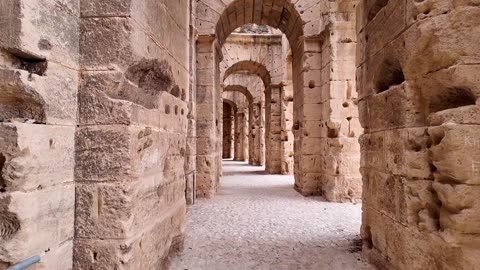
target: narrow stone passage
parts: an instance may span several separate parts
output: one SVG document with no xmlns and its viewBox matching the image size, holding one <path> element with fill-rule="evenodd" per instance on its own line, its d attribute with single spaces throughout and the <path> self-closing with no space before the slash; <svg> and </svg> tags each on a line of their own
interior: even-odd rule
<svg viewBox="0 0 480 270">
<path fill-rule="evenodd" d="M 266 175 L 261 167 L 253 167 L 241 162 L 224 161 L 224 175 L 221 180 L 221 187 L 215 198 L 210 200 L 198 200 L 196 204 L 188 210 L 188 220 L 185 247 L 184 251 L 172 260 L 171 269 L 284 269 L 353 270 L 374 269 L 361 259 L 359 251 L 360 246 L 359 233 L 361 221 L 361 205 L 329 203 L 323 201 L 319 198 L 305 198 L 293 190 L 293 176 Z"/>
</svg>

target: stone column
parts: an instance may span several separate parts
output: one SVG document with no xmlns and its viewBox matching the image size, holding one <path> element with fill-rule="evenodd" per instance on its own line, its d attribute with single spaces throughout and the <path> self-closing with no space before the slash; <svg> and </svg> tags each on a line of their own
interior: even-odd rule
<svg viewBox="0 0 480 270">
<path fill-rule="evenodd" d="M 199 36 L 197 43 L 197 138 L 197 197 L 211 197 L 215 194 L 217 179 L 219 174 L 218 161 L 219 156 L 217 152 L 218 137 L 217 127 L 219 123 L 217 119 L 217 98 L 215 86 L 215 57 L 214 38 L 209 36 Z"/>
<path fill-rule="evenodd" d="M 294 173 L 293 147 L 294 141 L 293 133 L 292 129 L 293 127 L 293 86 L 291 81 L 287 81 L 284 86 L 280 98 L 282 106 L 281 113 L 281 173 L 285 175 L 290 175 Z"/>
<path fill-rule="evenodd" d="M 252 105 L 251 127 L 250 134 L 251 139 L 250 158 L 250 165 L 259 166 L 265 166 L 265 130 L 264 126 L 265 122 L 264 117 L 264 102 L 259 102 Z"/>
<path fill-rule="evenodd" d="M 196 94 L 196 78 L 197 74 L 196 70 L 197 66 L 196 42 L 198 35 L 195 25 L 196 13 L 195 15 L 196 7 L 196 1 L 190 1 L 191 9 L 189 31 L 189 65 L 190 69 L 189 94 L 188 101 L 189 99 L 188 116 L 188 124 L 185 165 L 186 181 L 186 201 L 189 206 L 194 203 L 196 196 L 195 183 L 194 183 L 196 175 L 192 172 L 196 172 L 196 148 L 197 136 L 196 131 L 197 127 L 196 122 Z"/>
<path fill-rule="evenodd" d="M 294 84 L 295 89 L 294 98 L 294 123 L 293 127 L 295 138 L 295 189 L 304 195 L 321 195 L 321 176 L 322 161 L 321 157 L 324 153 L 326 142 L 320 130 L 322 123 L 322 112 L 326 109 L 322 103 L 321 86 L 322 77 L 321 70 L 321 41 L 319 37 L 311 38 L 302 37 L 300 42 L 304 45 L 300 51 L 306 56 L 299 59 L 299 56 L 293 58 Z M 299 52 L 294 52 L 295 57 Z"/>
<path fill-rule="evenodd" d="M 248 146 L 246 138 L 247 138 L 248 129 L 248 125 L 247 116 L 245 112 L 239 112 L 237 113 L 236 122 L 236 132 L 235 130 L 236 138 L 235 150 L 234 152 L 235 158 L 233 158 L 237 161 L 243 161 L 247 160 L 248 150 Z"/>
<path fill-rule="evenodd" d="M 343 202 L 359 200 L 361 195 L 361 178 L 359 173 L 360 159 L 358 136 L 362 131 L 358 119 L 358 111 L 356 106 L 355 81 L 355 66 L 353 57 L 356 45 L 349 41 L 355 39 L 353 32 L 354 20 L 337 22 L 343 27 L 334 27 L 337 23 L 333 17 L 332 26 L 324 30 L 321 36 L 313 38 L 305 38 L 305 52 L 303 78 L 303 107 L 298 113 L 303 113 L 303 121 L 298 122 L 293 126 L 297 129 L 296 140 L 302 140 L 296 147 L 301 147 L 302 157 L 298 157 L 298 167 L 295 167 L 297 176 L 296 189 L 304 195 L 324 195 L 327 200 Z"/>
<path fill-rule="evenodd" d="M 235 111 L 234 114 L 234 119 L 233 138 L 233 159 L 236 160 L 239 154 L 237 153 L 240 152 L 240 130 L 239 114 L 241 114 L 237 111 Z"/>
<path fill-rule="evenodd" d="M 232 122 L 233 118 L 232 116 L 233 110 L 232 106 L 229 104 L 224 102 L 223 105 L 223 133 L 222 158 L 224 159 L 228 159 L 232 158 L 232 147 L 233 143 L 232 138 L 233 134 L 232 133 L 234 126 Z"/>
<path fill-rule="evenodd" d="M 266 152 L 268 153 L 266 159 L 266 172 L 273 174 L 280 174 L 282 170 L 281 167 L 282 155 L 281 148 L 281 140 L 282 126 L 281 122 L 282 118 L 282 103 L 281 99 L 282 85 L 271 85 L 266 93 L 266 107 L 265 111 L 266 117 Z"/>
<path fill-rule="evenodd" d="M 168 254 L 182 245 L 186 211 L 185 188 L 185 172 L 189 106 L 189 51 L 188 10 L 172 16 L 177 7 L 160 7 L 149 0 L 143 2 L 146 6 L 130 7 L 130 1 L 124 1 L 125 5 L 106 1 L 93 1 L 81 6 L 80 36 L 81 83 L 78 96 L 78 119 L 75 142 L 75 159 L 76 203 L 75 222 L 74 269 L 155 269 L 163 265 Z M 171 29 L 156 27 L 158 23 L 148 18 L 164 18 Z M 175 42 L 175 46 L 164 46 L 166 32 Z"/>
</svg>

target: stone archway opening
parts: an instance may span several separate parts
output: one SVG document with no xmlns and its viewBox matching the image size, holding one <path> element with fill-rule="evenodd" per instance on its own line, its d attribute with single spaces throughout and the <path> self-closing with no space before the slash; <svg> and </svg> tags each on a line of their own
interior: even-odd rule
<svg viewBox="0 0 480 270">
<path fill-rule="evenodd" d="M 293 74 L 286 75 L 283 73 L 289 70 L 283 67 L 283 63 L 279 60 L 277 71 L 275 71 L 275 61 L 269 58 L 280 51 L 286 54 L 281 50 L 269 49 L 258 55 L 250 55 L 251 47 L 262 46 L 265 40 L 252 41 L 251 36 L 237 36 L 232 40 L 228 40 L 223 51 L 238 57 L 222 61 L 222 76 L 224 85 L 232 84 L 239 84 L 251 88 L 250 92 L 256 93 L 255 107 L 258 112 L 252 116 L 250 135 L 253 141 L 257 142 L 253 147 L 262 149 L 250 149 L 251 157 L 260 156 L 260 159 L 251 158 L 249 164 L 264 166 L 267 173 L 276 174 L 293 174 L 293 136 L 287 136 L 291 131 L 291 123 L 293 116 L 293 110 L 288 108 L 293 103 L 293 94 L 288 87 L 292 85 L 285 80 Z M 270 47 L 275 46 L 280 49 L 282 44 L 280 37 L 272 38 L 268 37 L 266 44 Z M 243 46 L 249 44 L 246 50 L 236 46 L 237 42 L 241 42 Z M 258 81 L 259 79 L 264 83 L 251 84 L 251 79 Z M 272 78 L 272 74 L 277 74 L 277 78 Z M 268 158 L 264 158 L 264 153 L 268 153 Z M 243 60 L 253 58 L 257 60 Z M 254 153 L 261 152 L 261 156 Z"/>
<path fill-rule="evenodd" d="M 275 66 L 273 62 L 270 70 L 265 65 L 265 58 L 255 59 L 242 59 L 231 65 L 225 70 L 223 80 L 227 79 L 230 75 L 239 73 L 256 75 L 262 79 L 265 89 L 265 105 L 260 107 L 260 111 L 264 114 L 265 122 L 265 144 L 266 150 L 269 154 L 269 158 L 265 160 L 266 171 L 271 173 L 288 174 L 293 173 L 294 143 L 292 128 L 294 118 L 303 117 L 301 113 L 294 116 L 293 106 L 295 93 L 300 94 L 303 90 L 302 70 L 303 52 L 302 35 L 303 37 L 303 21 L 291 1 L 278 1 L 274 3 L 254 3 L 253 7 L 246 2 L 243 7 L 239 1 L 235 1 L 228 5 L 218 20 L 215 28 L 216 42 L 216 51 L 220 53 L 233 32 L 243 32 L 237 29 L 251 28 L 252 24 L 262 29 L 275 28 L 278 33 L 283 34 L 290 52 L 290 58 L 297 60 L 291 62 L 291 68 L 287 69 L 281 66 Z M 285 78 L 291 78 L 292 91 L 295 85 L 297 90 L 285 95 L 283 88 Z M 289 72 L 293 74 L 271 78 L 273 76 Z M 272 60 L 278 64 L 284 62 L 281 60 Z M 290 120 L 291 125 L 283 123 Z M 301 149 L 301 142 L 296 146 Z M 289 102 L 291 109 L 287 109 Z M 261 161 L 259 165 L 265 165 Z M 246 31 L 247 33 L 257 31 Z M 224 59 L 222 54 L 220 60 Z M 284 112 L 291 115 L 286 116 Z"/>
</svg>

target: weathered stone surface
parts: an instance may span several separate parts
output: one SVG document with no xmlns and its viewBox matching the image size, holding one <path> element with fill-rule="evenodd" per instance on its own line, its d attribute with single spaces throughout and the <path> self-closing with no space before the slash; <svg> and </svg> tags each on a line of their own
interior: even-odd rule
<svg viewBox="0 0 480 270">
<path fill-rule="evenodd" d="M 477 193 L 478 179 L 477 171 L 478 149 L 478 87 L 479 83 L 474 74 L 478 68 L 478 43 L 475 39 L 478 35 L 478 4 L 468 1 L 384 1 L 366 0 L 360 2 L 357 12 L 358 49 L 357 54 L 357 86 L 359 94 L 360 120 L 367 133 L 361 137 L 364 215 L 362 234 L 364 241 L 364 254 L 379 268 L 398 269 L 475 269 L 479 259 L 475 255 L 480 247 L 476 227 L 479 209 L 473 193 Z"/>
</svg>

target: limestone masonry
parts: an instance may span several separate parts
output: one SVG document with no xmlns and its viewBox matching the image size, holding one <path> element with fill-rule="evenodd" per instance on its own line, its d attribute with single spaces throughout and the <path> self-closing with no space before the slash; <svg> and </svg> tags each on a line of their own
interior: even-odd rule
<svg viewBox="0 0 480 270">
<path fill-rule="evenodd" d="M 183 248 L 189 216 L 186 208 L 198 198 L 213 199 L 222 186 L 222 159 L 245 162 L 273 174 L 295 177 L 291 189 L 306 197 L 315 195 L 329 202 L 363 205 L 361 228 L 354 228 L 362 237 L 362 256 L 380 270 L 480 270 L 480 0 L 0 0 L 0 270 L 39 254 L 42 261 L 29 269 L 68 270 L 144 270 L 169 269 L 171 257 Z"/>
</svg>

